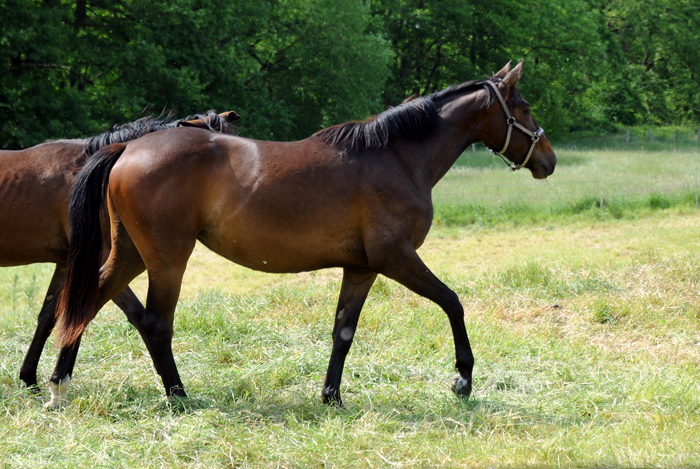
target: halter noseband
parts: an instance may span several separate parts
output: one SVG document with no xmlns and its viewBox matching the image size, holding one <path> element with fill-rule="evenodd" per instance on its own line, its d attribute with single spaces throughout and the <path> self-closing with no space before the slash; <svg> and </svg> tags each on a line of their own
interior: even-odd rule
<svg viewBox="0 0 700 469">
<path fill-rule="evenodd" d="M 511 114 L 504 99 L 495 84 L 491 82 L 487 82 L 495 92 L 496 95 L 506 115 L 508 127 L 505 143 L 502 150 L 494 153 L 498 154 L 505 163 L 514 171 L 515 171 L 521 168 L 529 161 L 534 149 L 542 135 L 544 134 L 544 130 L 540 127 L 534 132 L 528 129 L 516 121 L 516 120 Z M 526 156 L 522 163 L 519 166 L 514 163 L 510 163 L 506 159 L 503 154 L 508 148 L 511 136 L 513 126 L 515 126 L 531 138 L 532 143 Z"/>
</svg>

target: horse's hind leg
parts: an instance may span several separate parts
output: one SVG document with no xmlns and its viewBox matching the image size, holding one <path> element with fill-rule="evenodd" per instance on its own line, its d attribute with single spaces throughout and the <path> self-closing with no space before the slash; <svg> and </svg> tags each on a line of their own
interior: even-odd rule
<svg viewBox="0 0 700 469">
<path fill-rule="evenodd" d="M 453 332 L 456 360 L 456 367 L 460 375 L 454 382 L 452 386 L 453 391 L 460 397 L 467 397 L 471 394 L 474 359 L 470 345 L 464 321 L 464 311 L 457 295 L 437 278 L 425 265 L 412 247 L 405 246 L 388 255 L 388 250 L 383 251 L 383 258 L 388 259 L 379 271 L 388 277 L 400 283 L 414 292 L 431 300 L 439 305 L 447 315 Z"/>
<path fill-rule="evenodd" d="M 322 394 L 323 403 L 336 405 L 342 408 L 342 402 L 339 389 L 346 356 L 350 350 L 363 304 L 376 277 L 376 272 L 359 272 L 345 269 L 338 303 L 336 311 L 333 333 L 333 346 Z"/>
<path fill-rule="evenodd" d="M 57 264 L 49 285 L 42 307 L 38 316 L 37 327 L 29 348 L 22 364 L 19 376 L 26 386 L 37 391 L 37 369 L 40 357 L 46 342 L 52 331 L 55 325 L 55 312 L 57 296 L 61 287 L 65 269 L 65 265 Z"/>
<path fill-rule="evenodd" d="M 183 264 L 178 263 L 160 268 L 149 268 L 149 284 L 146 311 L 142 323 L 142 336 L 150 353 L 156 370 L 161 377 L 167 396 L 175 396 L 186 397 L 183 384 L 179 376 L 172 351 L 172 345 L 174 314 L 180 291 L 182 279 L 186 265 L 186 260 Z"/>
<path fill-rule="evenodd" d="M 115 296 L 112 300 L 124 313 L 131 324 L 138 329 L 140 328 L 140 324 L 145 313 L 145 310 L 143 306 L 131 289 L 127 287 Z"/>
<path fill-rule="evenodd" d="M 149 276 L 149 285 L 147 303 L 145 310 L 131 290 L 127 288 L 118 294 L 113 300 L 125 313 L 131 322 L 139 332 L 150 354 L 157 372 L 161 376 L 167 395 L 177 395 L 185 398 L 184 388 L 179 376 L 172 353 L 171 344 L 173 332 L 174 312 L 184 271 L 184 265 L 183 268 L 168 269 L 167 273 L 163 271 Z"/>
<path fill-rule="evenodd" d="M 107 261 L 100 271 L 100 292 L 96 312 L 110 299 L 121 295 L 131 281 L 145 269 L 143 262 L 127 233 L 123 229 L 114 232 L 117 234 L 113 237 L 113 248 Z M 80 338 L 71 346 L 61 348 L 55 369 L 49 383 L 49 387 L 51 394 L 51 401 L 46 405 L 51 408 L 57 407 L 65 400 L 80 344 Z M 132 310 L 127 316 L 132 324 L 141 332 L 139 319 L 143 317 L 138 314 L 129 315 Z"/>
<path fill-rule="evenodd" d="M 71 346 L 61 348 L 53 376 L 50 381 L 49 386 L 52 397 L 49 407 L 54 407 L 60 404 L 65 398 L 72 375 L 80 345 L 80 338 Z M 127 287 L 117 294 L 112 300 L 126 315 L 130 323 L 141 333 L 141 324 L 145 311 L 142 305 L 133 292 Z M 135 276 L 143 270 L 143 264 L 137 261 L 132 272 L 136 272 Z M 110 289 L 107 284 L 106 289 L 108 293 L 100 298 L 111 296 L 115 288 Z M 102 307 L 104 302 L 100 300 L 98 309 Z"/>
</svg>

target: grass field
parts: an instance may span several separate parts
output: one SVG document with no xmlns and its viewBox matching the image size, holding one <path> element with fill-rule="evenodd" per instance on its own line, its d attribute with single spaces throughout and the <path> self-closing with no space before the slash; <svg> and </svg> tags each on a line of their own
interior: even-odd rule
<svg viewBox="0 0 700 469">
<path fill-rule="evenodd" d="M 42 265 L 0 269 L 0 467 L 675 467 L 700 467 L 700 209 L 695 208 L 696 147 L 662 151 L 560 151 L 560 164 L 548 182 L 533 181 L 526 172 L 510 173 L 484 152 L 468 153 L 435 189 L 436 223 L 420 253 L 428 265 L 460 295 L 476 360 L 474 390 L 470 401 L 459 401 L 450 391 L 455 353 L 446 316 L 437 306 L 382 278 L 372 287 L 342 379 L 345 410 L 325 408 L 319 399 L 331 344 L 330 337 L 340 271 L 275 276 L 253 272 L 226 262 L 199 246 L 190 262 L 176 319 L 174 353 L 191 399 L 167 402 L 140 337 L 113 306 L 101 312 L 86 333 L 75 372 L 70 406 L 58 412 L 45 411 L 40 400 L 21 388 L 17 375 L 52 268 Z M 56 350 L 48 347 L 39 374 L 49 379 Z M 142 276 L 132 284 L 140 297 L 145 298 L 145 281 Z"/>
</svg>

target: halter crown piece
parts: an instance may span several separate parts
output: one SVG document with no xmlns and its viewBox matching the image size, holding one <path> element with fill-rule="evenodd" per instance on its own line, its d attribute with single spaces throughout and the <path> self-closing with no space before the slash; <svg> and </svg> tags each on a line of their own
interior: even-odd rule
<svg viewBox="0 0 700 469">
<path fill-rule="evenodd" d="M 505 163 L 514 171 L 515 171 L 521 168 L 529 161 L 534 149 L 542 135 L 544 134 L 544 130 L 540 127 L 534 132 L 528 129 L 516 121 L 516 120 L 511 114 L 504 99 L 495 84 L 491 82 L 486 82 L 494 91 L 506 115 L 508 127 L 505 143 L 502 150 L 494 153 L 498 154 Z M 512 130 L 514 126 L 516 127 L 530 137 L 532 142 L 528 152 L 522 163 L 518 165 L 511 163 L 505 158 L 503 154 L 509 146 Z"/>
</svg>

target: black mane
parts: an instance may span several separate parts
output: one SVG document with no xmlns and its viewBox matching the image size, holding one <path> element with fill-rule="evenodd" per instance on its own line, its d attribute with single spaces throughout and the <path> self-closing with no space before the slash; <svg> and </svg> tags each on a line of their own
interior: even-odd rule
<svg viewBox="0 0 700 469">
<path fill-rule="evenodd" d="M 164 118 L 156 119 L 151 116 L 144 117 L 135 121 L 116 126 L 111 130 L 87 139 L 83 150 L 85 155 L 90 156 L 105 146 L 116 143 L 123 143 L 133 140 L 150 133 L 169 128 L 176 127 L 182 122 L 197 119 L 201 119 L 210 130 L 217 132 L 237 135 L 234 127 L 229 123 L 227 119 L 220 117 L 213 109 L 203 114 L 198 114 L 187 117 L 183 119 L 173 119 L 171 114 L 166 115 Z"/>
<path fill-rule="evenodd" d="M 320 138 L 326 143 L 333 145 L 342 145 L 354 150 L 387 148 L 395 139 L 406 139 L 417 141 L 424 139 L 436 129 L 439 117 L 438 112 L 438 105 L 440 101 L 469 92 L 481 90 L 488 81 L 499 80 L 492 78 L 476 80 L 452 86 L 428 96 L 412 99 L 364 121 L 347 123 L 330 127 L 317 132 L 312 137 Z M 492 99 L 492 88 L 487 87 L 488 93 L 486 102 L 481 104 L 485 107 L 490 106 Z"/>
</svg>

